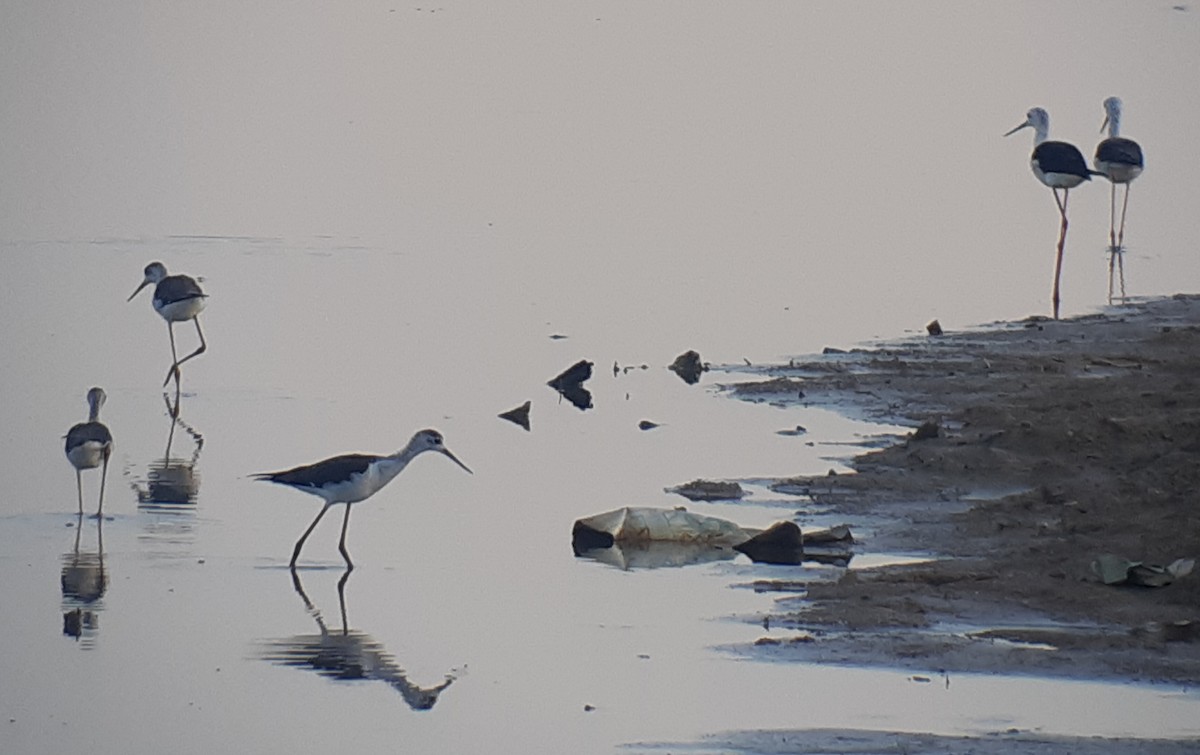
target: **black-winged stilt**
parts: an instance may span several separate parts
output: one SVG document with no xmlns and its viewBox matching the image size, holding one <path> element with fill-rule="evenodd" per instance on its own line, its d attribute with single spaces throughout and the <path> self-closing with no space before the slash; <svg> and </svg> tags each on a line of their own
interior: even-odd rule
<svg viewBox="0 0 1200 755">
<path fill-rule="evenodd" d="M 108 428 L 99 421 L 100 410 L 106 400 L 106 393 L 100 387 L 93 387 L 88 391 L 89 421 L 73 425 L 65 437 L 65 452 L 69 461 L 76 468 L 79 514 L 83 514 L 82 483 L 81 471 L 102 466 L 102 473 L 98 505 L 96 516 L 101 517 L 108 461 L 112 452 L 113 438 Z"/>
<path fill-rule="evenodd" d="M 443 691 L 457 679 L 454 673 L 447 673 L 441 683 L 425 688 L 411 680 L 409 674 L 377 639 L 363 631 L 348 628 L 345 586 L 352 571 L 347 570 L 337 583 L 341 623 L 340 628 L 328 625 L 320 610 L 305 592 L 298 570 L 291 570 L 294 591 L 300 596 L 306 610 L 316 623 L 319 633 L 298 635 L 266 642 L 263 647 L 262 658 L 272 663 L 288 667 L 311 670 L 322 676 L 339 682 L 381 680 L 399 692 L 410 708 L 418 711 L 432 709 Z"/>
<path fill-rule="evenodd" d="M 1093 172 L 1089 170 L 1081 152 L 1074 146 L 1065 142 L 1048 140 L 1049 116 L 1043 108 L 1035 107 L 1027 112 L 1026 120 L 1004 135 L 1008 136 L 1026 127 L 1032 127 L 1035 132 L 1035 147 L 1031 156 L 1031 167 L 1038 180 L 1052 189 L 1061 218 L 1060 231 L 1057 246 L 1052 298 L 1053 316 L 1058 319 L 1060 298 L 1059 293 L 1059 284 L 1065 239 L 1068 226 L 1067 215 L 1068 191 L 1091 179 Z M 1061 199 L 1058 192 L 1061 188 L 1063 193 Z"/>
<path fill-rule="evenodd" d="M 1110 239 L 1109 299 L 1112 300 L 1114 266 L 1120 266 L 1121 293 L 1124 298 L 1123 253 L 1123 237 L 1130 184 L 1144 170 L 1144 159 L 1142 149 L 1137 142 L 1120 136 L 1122 100 L 1114 96 L 1104 100 L 1105 118 L 1100 131 L 1108 130 L 1108 137 L 1098 144 L 1094 157 L 1093 164 L 1097 171 L 1109 179 L 1111 183 L 1110 208 Z M 1118 231 L 1116 220 L 1116 196 L 1118 184 L 1123 184 L 1125 188 Z"/>
<path fill-rule="evenodd" d="M 402 472 L 411 460 L 425 451 L 434 451 L 446 456 L 468 472 L 472 471 L 445 446 L 443 436 L 436 430 L 426 429 L 416 432 L 404 448 L 389 456 L 358 454 L 340 455 L 314 463 L 278 472 L 253 474 L 252 478 L 290 486 L 322 498 L 326 503 L 317 516 L 296 543 L 289 566 L 294 568 L 304 542 L 331 506 L 338 503 L 346 503 L 346 509 L 338 547 L 349 569 L 354 567 L 345 546 L 345 539 L 351 505 L 369 498 Z"/>
<path fill-rule="evenodd" d="M 144 279 L 127 301 L 131 301 L 142 289 L 151 284 L 155 284 L 152 303 L 155 310 L 168 324 L 173 362 L 163 386 L 167 386 L 173 375 L 178 386 L 180 376 L 179 366 L 206 351 L 206 344 L 198 318 L 206 303 L 207 296 L 192 277 L 185 275 L 168 275 L 166 268 L 161 262 L 152 262 L 144 268 Z M 195 324 L 200 341 L 199 347 L 181 360 L 177 357 L 173 328 L 174 323 L 192 320 Z"/>
</svg>

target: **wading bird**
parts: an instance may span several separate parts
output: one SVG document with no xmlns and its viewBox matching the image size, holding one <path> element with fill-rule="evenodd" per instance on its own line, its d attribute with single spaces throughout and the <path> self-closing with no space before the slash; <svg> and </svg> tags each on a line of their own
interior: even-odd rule
<svg viewBox="0 0 1200 755">
<path fill-rule="evenodd" d="M 1108 130 L 1108 137 L 1098 144 L 1093 161 L 1095 169 L 1109 179 L 1112 185 L 1110 198 L 1109 275 L 1109 301 L 1113 299 L 1113 286 L 1114 268 L 1119 266 L 1121 295 L 1124 299 L 1123 250 L 1123 238 L 1130 183 L 1143 172 L 1144 162 L 1142 150 L 1137 142 L 1120 136 L 1122 101 L 1117 97 L 1109 97 L 1104 102 L 1105 118 L 1100 131 Z M 1118 183 L 1125 187 L 1120 218 L 1119 229 L 1116 220 L 1116 196 Z"/>
<path fill-rule="evenodd" d="M 92 387 L 87 394 L 87 401 L 89 405 L 89 418 L 87 422 L 75 424 L 70 429 L 65 437 L 65 454 L 76 470 L 79 511 L 81 517 L 83 512 L 82 483 L 81 471 L 102 466 L 102 475 L 96 517 L 101 517 L 108 462 L 112 451 L 113 439 L 109 429 L 99 421 L 100 411 L 106 400 L 106 393 L 99 387 Z"/>
<path fill-rule="evenodd" d="M 443 436 L 437 430 L 425 429 L 416 433 L 402 450 L 388 456 L 357 454 L 340 455 L 314 463 L 278 472 L 253 474 L 252 478 L 290 486 L 321 498 L 326 502 L 317 516 L 296 543 L 289 566 L 294 569 L 304 542 L 331 506 L 338 503 L 346 503 L 346 509 L 338 548 L 350 570 L 354 566 L 344 545 L 351 505 L 369 498 L 402 472 L 415 457 L 426 451 L 433 451 L 443 454 L 467 471 L 472 471 L 445 447 Z"/>
<path fill-rule="evenodd" d="M 1090 179 L 1093 172 L 1088 169 L 1082 154 L 1075 146 L 1064 142 L 1048 140 L 1049 116 L 1043 108 L 1035 107 L 1027 112 L 1026 120 L 1005 134 L 1006 137 L 1028 126 L 1035 130 L 1034 147 L 1031 157 L 1031 167 L 1038 180 L 1052 189 L 1061 220 L 1059 237 L 1057 245 L 1052 297 L 1053 317 L 1059 319 L 1059 285 L 1065 240 L 1068 226 L 1067 215 L 1067 204 L 1069 190 Z M 1059 192 L 1060 188 L 1063 194 L 1060 199 Z"/>
<path fill-rule="evenodd" d="M 155 284 L 152 303 L 154 309 L 168 324 L 173 363 L 163 384 L 164 388 L 174 376 L 178 387 L 180 379 L 180 366 L 187 361 L 205 352 L 206 344 L 198 318 L 205 306 L 207 297 L 193 277 L 185 275 L 168 275 L 165 266 L 160 262 L 152 262 L 144 268 L 144 280 L 126 301 L 131 301 L 142 289 L 151 284 Z M 177 357 L 173 328 L 175 322 L 194 321 L 201 346 L 181 360 Z"/>
</svg>

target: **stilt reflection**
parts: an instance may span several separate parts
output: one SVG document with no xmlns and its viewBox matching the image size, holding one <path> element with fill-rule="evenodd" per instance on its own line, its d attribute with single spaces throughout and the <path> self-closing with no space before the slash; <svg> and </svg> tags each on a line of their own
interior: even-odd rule
<svg viewBox="0 0 1200 755">
<path fill-rule="evenodd" d="M 75 524 L 75 535 L 72 549 L 62 556 L 61 584 L 63 619 L 62 634 L 80 641 L 85 649 L 93 648 L 99 627 L 99 614 L 103 606 L 102 599 L 108 585 L 108 576 L 105 570 L 103 546 L 103 519 L 96 519 L 96 536 L 97 542 L 95 550 L 81 550 L 82 531 L 85 525 L 85 517 L 80 513 Z"/>
<path fill-rule="evenodd" d="M 204 437 L 179 415 L 179 395 L 176 391 L 174 403 L 166 392 L 163 396 L 171 422 L 165 449 L 162 460 L 149 463 L 146 480 L 133 484 L 141 509 L 169 510 L 175 507 L 194 505 L 199 492 L 200 478 L 196 468 L 204 443 Z M 171 454 L 177 428 L 181 429 L 192 441 L 193 447 L 190 458 L 174 457 Z"/>
<path fill-rule="evenodd" d="M 144 480 L 134 480 L 132 485 L 138 499 L 138 509 L 142 516 L 144 533 L 138 536 L 143 545 L 145 554 L 153 558 L 171 560 L 192 555 L 197 499 L 200 487 L 200 477 L 197 466 L 200 454 L 204 446 L 204 437 L 180 416 L 177 391 L 173 403 L 167 393 L 162 396 L 171 422 L 162 458 L 149 462 Z M 177 433 L 182 445 L 185 440 L 190 442 L 191 451 L 189 456 L 173 455 Z"/>
<path fill-rule="evenodd" d="M 429 687 L 422 687 L 410 681 L 405 671 L 378 641 L 365 632 L 349 629 L 344 589 L 352 571 L 347 569 L 337 583 L 341 624 L 341 629 L 330 630 L 321 612 L 307 596 L 297 571 L 292 568 L 291 575 L 294 589 L 303 602 L 306 610 L 316 622 L 319 632 L 315 634 L 302 634 L 283 639 L 267 641 L 261 657 L 274 664 L 312 670 L 324 677 L 339 681 L 381 680 L 393 687 L 413 710 L 431 710 L 441 694 L 457 677 L 447 673 L 442 683 Z"/>
</svg>

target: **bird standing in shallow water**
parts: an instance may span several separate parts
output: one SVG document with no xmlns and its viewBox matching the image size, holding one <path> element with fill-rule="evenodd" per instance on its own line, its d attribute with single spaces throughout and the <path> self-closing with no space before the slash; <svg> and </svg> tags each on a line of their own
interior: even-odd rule
<svg viewBox="0 0 1200 755">
<path fill-rule="evenodd" d="M 1141 147 L 1137 142 L 1120 136 L 1122 101 L 1117 97 L 1109 97 L 1104 102 L 1105 118 L 1100 131 L 1108 130 L 1108 137 L 1098 144 L 1094 157 L 1093 164 L 1097 171 L 1109 179 L 1112 185 L 1110 200 L 1110 231 L 1109 302 L 1113 297 L 1114 266 L 1119 266 L 1121 295 L 1124 299 L 1123 250 L 1123 239 L 1130 184 L 1144 170 L 1144 159 Z M 1125 188 L 1118 232 L 1116 220 L 1116 196 L 1118 184 L 1123 184 Z"/>
<path fill-rule="evenodd" d="M 92 469 L 102 465 L 102 476 L 96 518 L 101 517 L 107 468 L 113 445 L 113 438 L 108 428 L 98 420 L 100 411 L 106 400 L 106 393 L 99 387 L 93 387 L 88 391 L 89 417 L 87 422 L 76 424 L 70 428 L 65 439 L 65 452 L 69 461 L 76 468 L 79 511 L 81 517 L 83 512 L 82 485 L 81 470 Z"/>
<path fill-rule="evenodd" d="M 389 456 L 358 454 L 339 455 L 316 463 L 278 472 L 253 474 L 252 478 L 290 486 L 321 498 L 326 502 L 317 516 L 296 543 L 289 566 L 294 569 L 304 542 L 331 506 L 338 503 L 346 503 L 346 509 L 338 548 L 350 570 L 354 566 L 344 545 L 351 505 L 369 498 L 393 479 L 417 456 L 426 451 L 433 451 L 445 455 L 469 473 L 472 471 L 445 447 L 443 436 L 437 430 L 426 429 L 417 432 L 403 449 Z"/>
<path fill-rule="evenodd" d="M 1057 247 L 1052 297 L 1053 317 L 1058 320 L 1060 299 L 1059 289 L 1063 252 L 1068 225 L 1067 216 L 1068 191 L 1091 179 L 1093 171 L 1089 170 L 1081 152 L 1074 146 L 1065 142 L 1048 140 L 1049 116 L 1043 108 L 1036 107 L 1029 110 L 1025 121 L 1004 134 L 1008 136 L 1028 126 L 1035 130 L 1035 147 L 1031 156 L 1031 167 L 1038 180 L 1052 189 L 1061 218 L 1060 231 Z M 1059 189 L 1063 192 L 1060 200 Z"/>
<path fill-rule="evenodd" d="M 142 289 L 151 284 L 155 284 L 152 303 L 155 310 L 168 324 L 173 361 L 173 365 L 163 383 L 164 388 L 174 376 L 178 388 L 180 378 L 180 365 L 206 351 L 206 343 L 197 317 L 205 306 L 207 297 L 193 277 L 185 275 L 168 275 L 165 266 L 160 262 L 152 262 L 144 268 L 144 280 L 127 300 L 131 301 Z M 181 360 L 177 357 L 173 328 L 174 322 L 183 322 L 189 320 L 194 321 L 201 345 Z"/>
</svg>

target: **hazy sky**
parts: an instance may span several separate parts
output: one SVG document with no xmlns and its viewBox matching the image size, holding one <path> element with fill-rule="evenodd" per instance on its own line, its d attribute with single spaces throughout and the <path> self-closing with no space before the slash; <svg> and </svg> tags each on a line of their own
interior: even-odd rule
<svg viewBox="0 0 1200 755">
<path fill-rule="evenodd" d="M 1128 244 L 1137 253 L 1167 260 L 1140 273 L 1145 289 L 1200 281 L 1190 254 L 1200 236 L 1196 189 L 1200 13 L 1162 3 L 455 3 L 75 3 L 7 1 L 0 33 L 0 236 L 6 239 L 149 237 L 172 234 L 371 237 L 385 244 L 434 244 L 553 265 L 565 253 L 650 256 L 676 266 L 751 248 L 759 264 L 790 263 L 800 248 L 812 251 L 806 264 L 880 268 L 890 276 L 912 263 L 966 285 L 976 273 L 1005 275 L 993 260 L 1019 250 L 1018 266 L 1045 266 L 1056 228 L 1052 201 L 1028 171 L 1031 132 L 1000 138 L 1035 104 L 1050 110 L 1052 136 L 1075 141 L 1090 157 L 1109 94 L 1125 97 L 1125 133 L 1143 142 L 1149 167 L 1132 192 Z M 1107 185 L 1092 184 L 1072 198 L 1072 239 L 1100 255 L 1107 232 Z"/>
</svg>

